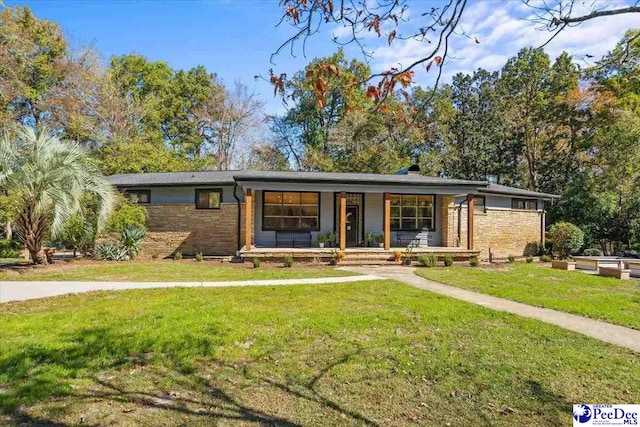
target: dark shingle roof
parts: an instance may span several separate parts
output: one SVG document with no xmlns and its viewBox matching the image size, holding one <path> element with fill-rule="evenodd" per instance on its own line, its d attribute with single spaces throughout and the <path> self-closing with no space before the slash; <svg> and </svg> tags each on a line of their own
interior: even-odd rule
<svg viewBox="0 0 640 427">
<path fill-rule="evenodd" d="M 410 174 L 406 175 L 388 174 L 350 173 L 314 172 L 284 171 L 240 171 L 233 174 L 237 181 L 264 181 L 287 182 L 353 183 L 358 184 L 394 184 L 417 185 L 470 186 L 486 186 L 487 182 L 432 177 Z"/>
<path fill-rule="evenodd" d="M 234 184 L 233 174 L 238 171 L 204 171 L 202 172 L 178 172 L 156 173 L 122 174 L 109 176 L 109 179 L 113 185 L 124 187 L 141 186 L 158 186 L 187 185 Z"/>
<path fill-rule="evenodd" d="M 559 196 L 495 184 L 489 184 L 485 181 L 478 181 L 431 177 L 414 174 L 333 173 L 323 172 L 279 171 L 264 171 L 247 170 L 243 171 L 210 171 L 188 172 L 149 173 L 112 175 L 108 178 L 115 186 L 124 187 L 172 186 L 185 185 L 232 185 L 235 181 L 284 182 L 329 183 L 370 184 L 398 184 L 416 186 L 426 185 L 439 186 L 461 186 L 476 187 L 480 193 L 497 194 L 548 199 L 560 198 Z"/>
<path fill-rule="evenodd" d="M 480 193 L 496 194 L 500 194 L 516 196 L 537 198 L 544 199 L 557 199 L 561 197 L 556 195 L 551 194 L 532 191 L 518 188 L 501 185 L 497 184 L 490 184 L 488 187 L 479 189 Z"/>
</svg>

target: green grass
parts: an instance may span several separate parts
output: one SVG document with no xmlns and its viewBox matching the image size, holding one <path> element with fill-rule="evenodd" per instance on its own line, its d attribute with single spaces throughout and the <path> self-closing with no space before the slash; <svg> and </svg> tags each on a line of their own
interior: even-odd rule
<svg viewBox="0 0 640 427">
<path fill-rule="evenodd" d="M 572 402 L 637 403 L 640 399 L 640 358 L 637 354 L 540 322 L 490 310 L 422 291 L 393 281 L 380 281 L 330 285 L 239 288 L 183 288 L 94 293 L 0 305 L 0 423 L 175 426 L 180 425 L 250 424 L 272 425 L 444 425 L 570 425 Z"/>
<path fill-rule="evenodd" d="M 296 267 L 290 268 L 276 267 L 253 269 L 243 265 L 227 266 L 213 265 L 206 261 L 198 263 L 192 260 L 186 261 L 120 262 L 73 262 L 66 264 L 59 262 L 53 267 L 46 267 L 30 268 L 22 270 L 0 270 L 0 280 L 69 281 L 217 281 L 230 281 L 264 279 L 294 279 L 320 277 L 347 276 L 356 274 L 327 267 Z"/>
<path fill-rule="evenodd" d="M 501 268 L 471 268 L 459 266 L 449 268 L 417 269 L 416 274 L 429 279 L 459 287 L 536 306 L 554 309 L 605 321 L 640 330 L 640 280 L 623 281 L 615 279 L 585 274 L 581 272 L 556 270 L 543 265 L 515 263 Z"/>
</svg>

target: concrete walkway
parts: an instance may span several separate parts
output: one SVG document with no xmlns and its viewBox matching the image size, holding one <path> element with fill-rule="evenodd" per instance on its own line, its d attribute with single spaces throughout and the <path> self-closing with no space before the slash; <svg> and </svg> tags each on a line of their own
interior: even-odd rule
<svg viewBox="0 0 640 427">
<path fill-rule="evenodd" d="M 342 267 L 345 271 L 373 273 L 377 276 L 398 280 L 418 288 L 479 305 L 495 310 L 507 312 L 549 323 L 609 343 L 628 348 L 636 352 L 640 352 L 640 331 L 580 316 L 545 308 L 536 307 L 455 287 L 428 280 L 416 275 L 413 268 L 394 266 L 389 267 L 368 268 L 356 267 Z"/>
<path fill-rule="evenodd" d="M 284 279 L 236 281 L 202 282 L 88 282 L 80 281 L 76 282 L 70 281 L 26 281 L 20 282 L 0 281 L 0 303 L 19 301 L 55 296 L 103 290 L 115 290 L 184 287 L 219 287 L 242 286 L 272 286 L 289 285 L 342 283 L 363 281 L 379 280 L 383 277 L 366 274 L 355 276 L 297 279 Z"/>
</svg>

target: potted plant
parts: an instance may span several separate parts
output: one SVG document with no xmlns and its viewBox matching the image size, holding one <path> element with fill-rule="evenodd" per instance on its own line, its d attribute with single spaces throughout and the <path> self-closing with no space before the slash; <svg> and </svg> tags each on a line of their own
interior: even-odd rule
<svg viewBox="0 0 640 427">
<path fill-rule="evenodd" d="M 334 248 L 331 253 L 330 265 L 336 265 L 344 259 L 345 255 L 343 251 L 336 251 Z"/>
<path fill-rule="evenodd" d="M 321 234 L 318 234 L 316 239 L 318 244 L 320 248 L 324 248 L 325 244 L 325 243 L 327 240 L 327 236 L 323 235 L 325 234 L 319 233 Z"/>
<path fill-rule="evenodd" d="M 374 239 L 375 241 L 375 236 L 373 232 L 372 231 L 368 231 L 366 235 L 366 240 L 368 248 L 369 247 L 373 247 Z"/>
<path fill-rule="evenodd" d="M 384 246 L 384 234 L 380 234 L 375 236 L 375 240 L 378 244 L 380 248 L 383 248 Z"/>
<path fill-rule="evenodd" d="M 407 246 L 403 256 L 403 265 L 405 265 L 410 266 L 411 264 L 412 247 L 411 246 Z"/>
<path fill-rule="evenodd" d="M 327 233 L 326 237 L 326 241 L 330 247 L 335 247 L 336 235 L 335 231 L 330 231 L 332 232 Z"/>
</svg>

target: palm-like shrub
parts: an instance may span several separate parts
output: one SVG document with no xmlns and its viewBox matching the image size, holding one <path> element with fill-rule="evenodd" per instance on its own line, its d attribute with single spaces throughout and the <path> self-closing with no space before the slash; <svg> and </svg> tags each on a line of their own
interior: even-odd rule
<svg viewBox="0 0 640 427">
<path fill-rule="evenodd" d="M 42 247 L 43 241 L 51 235 L 54 239 L 63 232 L 64 226 L 73 215 L 81 213 L 83 197 L 89 194 L 93 194 L 97 203 L 97 228 L 101 229 L 110 212 L 113 202 L 114 192 L 107 178 L 103 176 L 97 164 L 79 144 L 69 141 L 62 141 L 45 130 L 35 130 L 27 126 L 21 126 L 14 132 L 4 134 L 0 140 L 0 188 L 15 196 L 18 202 L 18 213 L 16 221 L 16 230 L 35 263 L 46 264 L 47 260 Z"/>
<path fill-rule="evenodd" d="M 130 258 L 134 258 L 139 252 L 142 241 L 147 231 L 142 227 L 128 225 L 123 228 L 121 233 L 120 242 L 120 246 L 125 250 L 127 254 Z"/>
</svg>

